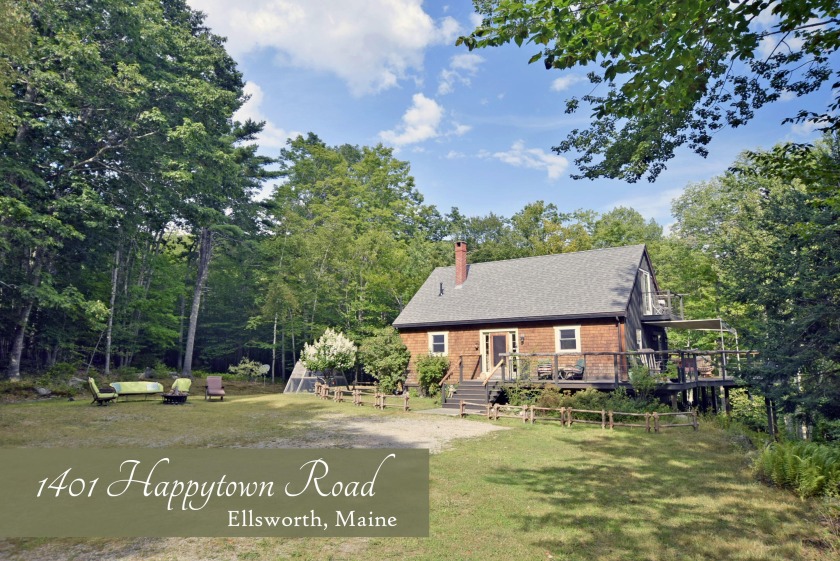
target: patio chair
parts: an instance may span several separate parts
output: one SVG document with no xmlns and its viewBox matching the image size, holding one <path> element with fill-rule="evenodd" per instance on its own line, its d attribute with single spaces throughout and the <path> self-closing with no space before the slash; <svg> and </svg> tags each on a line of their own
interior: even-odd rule
<svg viewBox="0 0 840 561">
<path fill-rule="evenodd" d="M 585 358 L 579 358 L 575 365 L 570 367 L 565 367 L 562 369 L 563 373 L 563 378 L 568 380 L 573 379 L 582 379 L 585 369 Z"/>
<path fill-rule="evenodd" d="M 219 397 L 221 401 L 223 401 L 225 394 L 222 383 L 222 379 L 221 376 L 208 376 L 206 379 L 205 396 L 205 400 L 209 400 L 213 397 Z"/>
<path fill-rule="evenodd" d="M 100 391 L 96 383 L 92 377 L 88 377 L 88 383 L 89 389 L 93 397 L 93 400 L 91 404 L 96 403 L 97 405 L 104 406 L 118 397 L 117 392 L 111 392 L 111 393 Z"/>
<path fill-rule="evenodd" d="M 179 392 L 183 394 L 188 394 L 191 386 L 192 381 L 188 378 L 176 378 L 171 386 L 170 393 Z"/>
</svg>

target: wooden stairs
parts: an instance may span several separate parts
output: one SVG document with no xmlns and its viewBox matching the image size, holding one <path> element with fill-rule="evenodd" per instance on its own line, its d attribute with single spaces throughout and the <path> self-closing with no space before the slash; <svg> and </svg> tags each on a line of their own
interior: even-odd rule
<svg viewBox="0 0 840 561">
<path fill-rule="evenodd" d="M 459 383 L 455 392 L 450 398 L 444 393 L 443 408 L 459 410 L 461 401 L 465 401 L 470 403 L 486 405 L 488 403 L 493 404 L 496 400 L 501 392 L 501 387 L 496 380 L 490 379 L 485 387 L 484 380 L 466 380 Z M 472 406 L 467 406 L 467 410 L 484 413 L 485 409 Z"/>
</svg>

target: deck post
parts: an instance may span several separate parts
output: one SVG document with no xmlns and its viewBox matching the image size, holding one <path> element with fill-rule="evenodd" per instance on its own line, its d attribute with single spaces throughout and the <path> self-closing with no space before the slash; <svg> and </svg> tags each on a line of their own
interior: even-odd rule
<svg viewBox="0 0 840 561">
<path fill-rule="evenodd" d="M 676 411 L 678 410 L 677 401 L 677 396 L 676 392 L 671 392 L 670 395 L 670 399 L 671 407 L 672 411 Z"/>
<path fill-rule="evenodd" d="M 730 390 L 729 386 L 724 386 L 724 395 L 723 400 L 724 410 L 727 416 L 731 416 Z"/>
<path fill-rule="evenodd" d="M 459 383 L 463 383 L 463 355 L 460 356 L 459 365 Z"/>
<path fill-rule="evenodd" d="M 688 397 L 687 392 L 686 390 L 682 390 L 682 397 L 683 407 L 687 409 L 688 409 L 689 405 L 688 404 Z"/>
<path fill-rule="evenodd" d="M 614 379 L 615 387 L 617 388 L 619 384 L 619 371 L 618 356 L 616 353 L 614 356 L 613 354 L 614 360 L 614 375 L 615 381 Z"/>
<path fill-rule="evenodd" d="M 714 414 L 718 415 L 719 411 L 719 400 L 718 402 L 719 394 L 719 389 L 716 385 L 710 388 L 712 401 L 712 406 Z"/>
<path fill-rule="evenodd" d="M 701 386 L 700 389 L 700 401 L 699 399 L 700 411 L 705 414 L 707 410 L 707 394 L 705 386 Z"/>
<path fill-rule="evenodd" d="M 559 369 L 558 356 L 555 352 L 553 359 L 552 374 L 552 378 L 555 383 L 557 382 L 559 373 Z"/>
</svg>

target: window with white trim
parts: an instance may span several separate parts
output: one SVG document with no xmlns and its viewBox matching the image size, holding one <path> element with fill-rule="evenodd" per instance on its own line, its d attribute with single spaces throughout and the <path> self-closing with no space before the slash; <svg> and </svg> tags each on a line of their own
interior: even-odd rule
<svg viewBox="0 0 840 561">
<path fill-rule="evenodd" d="M 581 353 L 580 334 L 580 325 L 574 326 L 555 326 L 555 349 L 557 353 Z"/>
<path fill-rule="evenodd" d="M 435 355 L 448 355 L 448 332 L 430 332 L 428 335 L 428 339 L 429 353 Z"/>
</svg>

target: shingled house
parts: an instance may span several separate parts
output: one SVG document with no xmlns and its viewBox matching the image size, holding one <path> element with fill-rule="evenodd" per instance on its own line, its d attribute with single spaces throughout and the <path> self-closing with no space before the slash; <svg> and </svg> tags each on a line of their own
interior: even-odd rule
<svg viewBox="0 0 840 561">
<path fill-rule="evenodd" d="M 665 350 L 668 343 L 664 327 L 650 322 L 681 318 L 675 296 L 660 290 L 645 246 L 639 245 L 472 264 L 467 265 L 467 248 L 465 242 L 455 242 L 456 265 L 436 268 L 393 323 L 412 355 L 408 383 L 416 383 L 415 358 L 429 353 L 444 354 L 450 356 L 450 373 L 457 369 L 460 380 L 487 380 L 508 364 L 508 376 L 515 375 L 518 363 L 506 362 L 506 356 L 522 354 L 546 354 L 544 368 L 578 373 L 580 380 L 593 382 L 626 379 L 626 370 L 617 373 L 614 356 L 591 353 L 617 353 L 642 349 Z"/>
</svg>

